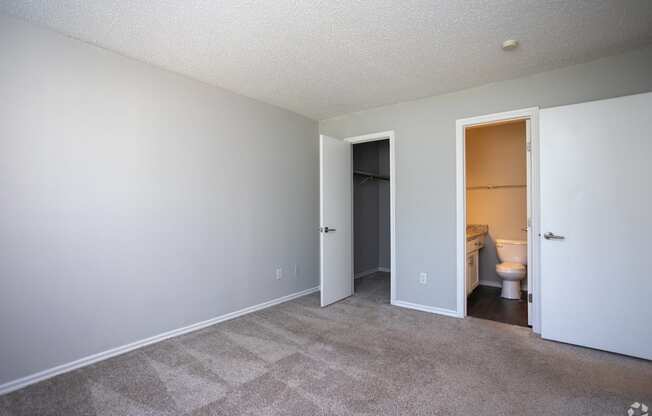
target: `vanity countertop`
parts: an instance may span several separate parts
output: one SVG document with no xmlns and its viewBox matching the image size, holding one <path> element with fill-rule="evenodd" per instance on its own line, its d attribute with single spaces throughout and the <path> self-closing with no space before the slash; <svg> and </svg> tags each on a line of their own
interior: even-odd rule
<svg viewBox="0 0 652 416">
<path fill-rule="evenodd" d="M 487 225 L 475 224 L 468 224 L 467 227 L 466 231 L 467 237 L 467 241 L 471 240 L 478 237 L 486 235 L 488 232 L 488 227 Z"/>
</svg>

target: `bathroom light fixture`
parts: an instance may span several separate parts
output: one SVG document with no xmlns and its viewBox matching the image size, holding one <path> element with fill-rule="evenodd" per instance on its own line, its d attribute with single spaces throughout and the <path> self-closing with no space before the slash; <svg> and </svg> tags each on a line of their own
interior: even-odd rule
<svg viewBox="0 0 652 416">
<path fill-rule="evenodd" d="M 516 40 L 512 39 L 507 39 L 509 40 L 505 40 L 502 44 L 502 49 L 505 51 L 510 51 L 516 49 L 519 44 L 520 43 Z"/>
</svg>

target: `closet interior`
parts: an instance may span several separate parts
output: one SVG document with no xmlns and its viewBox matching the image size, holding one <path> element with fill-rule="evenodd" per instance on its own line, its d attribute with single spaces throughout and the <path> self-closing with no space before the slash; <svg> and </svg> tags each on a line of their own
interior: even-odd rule
<svg viewBox="0 0 652 416">
<path fill-rule="evenodd" d="M 381 300 L 389 302 L 391 258 L 390 251 L 390 175 L 389 139 L 353 144 L 353 183 L 354 231 L 354 257 L 355 291 L 357 295 L 372 295 Z"/>
</svg>

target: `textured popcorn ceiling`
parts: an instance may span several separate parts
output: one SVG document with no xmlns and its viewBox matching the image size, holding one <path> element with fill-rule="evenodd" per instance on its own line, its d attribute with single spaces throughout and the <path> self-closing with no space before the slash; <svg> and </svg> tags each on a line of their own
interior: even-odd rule
<svg viewBox="0 0 652 416">
<path fill-rule="evenodd" d="M 137 59 L 318 119 L 521 76 L 589 60 L 652 43 L 652 0 L 462 0 L 293 1 L 289 0 L 248 1 L 238 0 L 0 0 L 0 10 Z M 499 46 L 507 38 L 517 38 L 522 44 L 516 51 L 506 53 Z"/>
</svg>

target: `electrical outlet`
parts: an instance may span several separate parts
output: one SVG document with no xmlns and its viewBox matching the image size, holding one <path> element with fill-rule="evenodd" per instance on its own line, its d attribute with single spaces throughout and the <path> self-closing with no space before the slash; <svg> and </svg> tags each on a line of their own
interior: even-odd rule
<svg viewBox="0 0 652 416">
<path fill-rule="evenodd" d="M 277 268 L 276 271 L 276 279 L 278 280 L 282 278 L 283 276 L 283 269 L 281 268 Z"/>
<path fill-rule="evenodd" d="M 296 264 L 294 264 L 293 271 L 293 277 L 296 278 L 298 277 L 298 265 Z"/>
<path fill-rule="evenodd" d="M 424 272 L 421 272 L 419 275 L 419 283 L 424 285 L 427 284 L 428 276 L 428 274 Z"/>
</svg>

